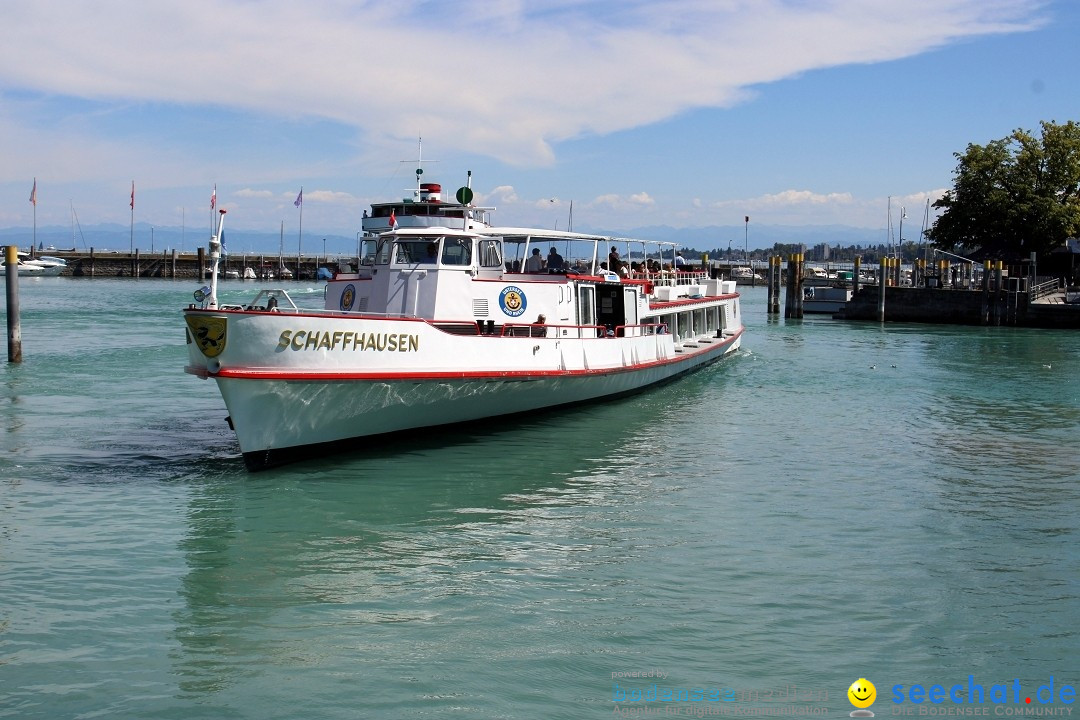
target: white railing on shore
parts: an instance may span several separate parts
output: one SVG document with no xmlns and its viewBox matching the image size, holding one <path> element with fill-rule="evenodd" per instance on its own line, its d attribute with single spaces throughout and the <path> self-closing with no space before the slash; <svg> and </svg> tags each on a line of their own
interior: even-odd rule
<svg viewBox="0 0 1080 720">
<path fill-rule="evenodd" d="M 1053 278 L 1050 280 L 1032 285 L 1030 292 L 1030 299 L 1033 300 L 1058 292 L 1060 289 L 1059 278 Z"/>
</svg>

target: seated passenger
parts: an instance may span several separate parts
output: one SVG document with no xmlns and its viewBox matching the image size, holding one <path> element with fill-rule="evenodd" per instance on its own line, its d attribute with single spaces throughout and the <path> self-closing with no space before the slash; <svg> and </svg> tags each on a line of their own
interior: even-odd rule
<svg viewBox="0 0 1080 720">
<path fill-rule="evenodd" d="M 534 324 L 530 329 L 530 335 L 533 337 L 546 337 L 546 328 L 542 327 L 546 322 L 546 316 L 543 314 L 539 314 Z"/>
<path fill-rule="evenodd" d="M 526 260 L 524 269 L 526 273 L 533 273 L 542 272 L 544 269 L 544 260 L 540 255 L 540 248 L 533 248 L 531 256 Z"/>
<path fill-rule="evenodd" d="M 554 246 L 552 246 L 549 251 L 546 261 L 547 267 L 549 270 L 560 271 L 564 269 L 564 261 L 562 257 Z"/>
</svg>

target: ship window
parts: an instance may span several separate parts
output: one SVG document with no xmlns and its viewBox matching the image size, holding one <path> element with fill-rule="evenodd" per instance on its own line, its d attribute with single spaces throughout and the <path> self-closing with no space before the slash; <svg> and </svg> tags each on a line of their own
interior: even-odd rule
<svg viewBox="0 0 1080 720">
<path fill-rule="evenodd" d="M 502 264 L 502 256 L 500 244 L 497 240 L 489 239 L 483 239 L 479 241 L 479 247 L 480 263 L 482 267 L 500 267 Z"/>
<path fill-rule="evenodd" d="M 596 323 L 595 316 L 595 291 L 593 286 L 581 286 L 579 289 L 579 324 L 583 326 L 591 326 Z"/>
<path fill-rule="evenodd" d="M 442 263 L 446 265 L 467 266 L 471 265 L 471 260 L 472 240 L 469 238 L 445 238 L 443 244 Z"/>
<path fill-rule="evenodd" d="M 376 259 L 376 264 L 381 265 L 388 265 L 390 261 L 391 248 L 392 246 L 389 241 L 384 241 L 380 244 Z"/>
<path fill-rule="evenodd" d="M 371 265 L 375 263 L 378 249 L 378 240 L 375 238 L 366 238 L 362 241 L 361 250 L 361 265 Z M 385 252 L 380 257 L 383 259 L 381 264 L 385 264 L 389 256 Z"/>
<path fill-rule="evenodd" d="M 394 263 L 411 265 L 420 263 L 435 264 L 438 258 L 438 238 L 420 238 L 415 240 L 398 240 L 395 245 Z"/>
</svg>

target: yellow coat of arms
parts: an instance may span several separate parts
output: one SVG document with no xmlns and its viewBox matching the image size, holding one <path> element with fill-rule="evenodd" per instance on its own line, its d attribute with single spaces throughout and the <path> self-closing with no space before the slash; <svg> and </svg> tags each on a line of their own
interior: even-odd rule
<svg viewBox="0 0 1080 720">
<path fill-rule="evenodd" d="M 219 317 L 195 315 L 188 315 L 186 321 L 192 338 L 204 355 L 209 358 L 217 357 L 225 348 L 227 337 L 227 318 Z"/>
</svg>

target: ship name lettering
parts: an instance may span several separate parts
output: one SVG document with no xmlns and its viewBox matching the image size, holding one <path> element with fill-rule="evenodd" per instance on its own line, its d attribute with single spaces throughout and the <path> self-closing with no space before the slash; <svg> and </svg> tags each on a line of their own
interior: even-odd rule
<svg viewBox="0 0 1080 720">
<path fill-rule="evenodd" d="M 280 333 L 277 351 L 293 350 L 298 351 L 313 349 L 364 351 L 368 350 L 380 352 L 417 352 L 419 348 L 419 335 L 403 333 L 376 333 L 372 332 L 302 330 L 285 330 Z"/>
</svg>

